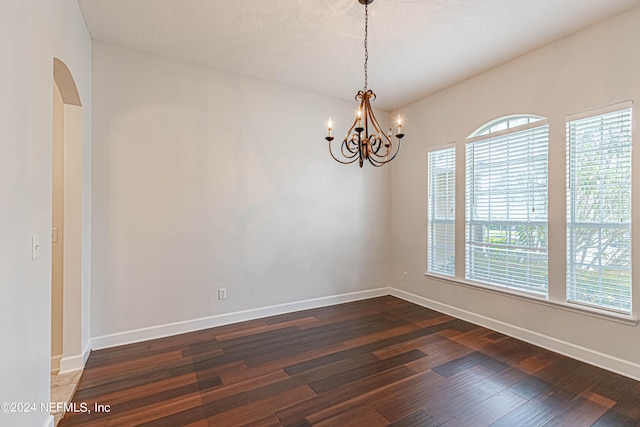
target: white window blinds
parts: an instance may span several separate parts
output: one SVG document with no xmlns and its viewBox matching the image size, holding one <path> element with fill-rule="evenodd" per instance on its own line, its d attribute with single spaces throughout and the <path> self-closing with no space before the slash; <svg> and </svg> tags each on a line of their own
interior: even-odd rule
<svg viewBox="0 0 640 427">
<path fill-rule="evenodd" d="M 629 104 L 618 105 L 616 110 L 584 117 L 569 116 L 566 127 L 567 133 L 567 300 L 629 313 L 631 309 L 631 183 L 632 111 Z"/>
<path fill-rule="evenodd" d="M 432 151 L 428 153 L 428 238 L 427 271 L 429 272 L 452 276 L 455 276 L 455 147 L 451 147 Z"/>
<path fill-rule="evenodd" d="M 466 258 L 465 271 L 466 279 L 544 296 L 548 295 L 547 201 L 548 189 L 548 124 L 546 119 L 488 135 L 469 139 L 466 145 L 466 239 L 465 252 Z"/>
</svg>

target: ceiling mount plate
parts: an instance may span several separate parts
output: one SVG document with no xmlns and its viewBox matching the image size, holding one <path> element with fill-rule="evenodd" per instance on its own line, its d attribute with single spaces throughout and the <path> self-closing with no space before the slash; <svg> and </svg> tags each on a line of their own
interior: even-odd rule
<svg viewBox="0 0 640 427">
<path fill-rule="evenodd" d="M 372 3 L 375 0 L 359 0 L 359 3 L 363 5 L 367 5 Z"/>
</svg>

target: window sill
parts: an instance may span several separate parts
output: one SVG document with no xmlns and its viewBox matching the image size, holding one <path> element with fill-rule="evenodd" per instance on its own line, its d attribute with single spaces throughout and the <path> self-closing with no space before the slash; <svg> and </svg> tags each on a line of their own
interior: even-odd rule
<svg viewBox="0 0 640 427">
<path fill-rule="evenodd" d="M 627 315 L 620 313 L 613 312 L 583 305 L 577 303 L 554 301 L 548 299 L 534 294 L 524 293 L 514 291 L 476 282 L 468 281 L 442 275 L 426 272 L 425 276 L 446 282 L 455 285 L 505 296 L 550 307 L 558 308 L 570 312 L 615 322 L 630 326 L 636 326 L 638 323 L 638 318 L 632 315 Z"/>
</svg>

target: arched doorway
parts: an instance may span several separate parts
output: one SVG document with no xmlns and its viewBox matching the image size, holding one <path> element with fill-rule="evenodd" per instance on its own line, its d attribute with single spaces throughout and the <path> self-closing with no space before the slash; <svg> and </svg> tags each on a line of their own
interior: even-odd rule
<svg viewBox="0 0 640 427">
<path fill-rule="evenodd" d="M 82 367 L 82 253 L 82 105 L 74 79 L 68 68 L 61 60 L 53 58 L 53 127 L 52 160 L 52 310 L 51 350 L 52 371 L 68 371 Z"/>
</svg>

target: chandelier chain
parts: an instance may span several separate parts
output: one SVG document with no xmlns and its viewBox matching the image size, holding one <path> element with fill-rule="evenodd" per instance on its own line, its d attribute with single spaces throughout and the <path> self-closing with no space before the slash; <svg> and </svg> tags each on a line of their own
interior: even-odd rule
<svg viewBox="0 0 640 427">
<path fill-rule="evenodd" d="M 368 3 L 365 3 L 365 30 L 364 47 L 365 51 L 364 72 L 365 81 L 364 84 L 364 91 L 367 92 L 368 82 L 368 72 L 367 68 L 368 64 Z"/>
</svg>

